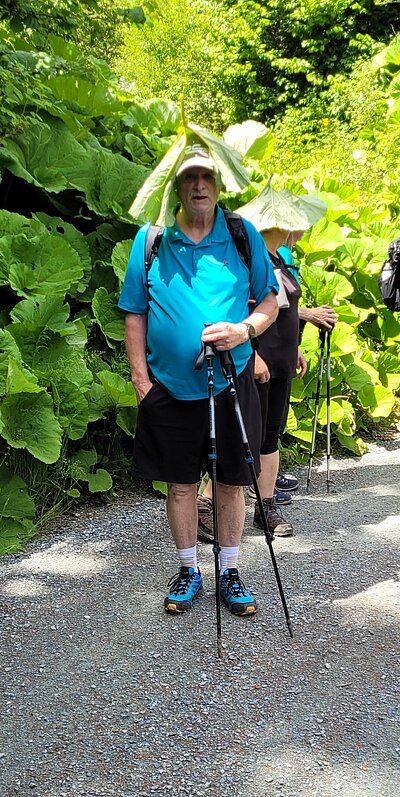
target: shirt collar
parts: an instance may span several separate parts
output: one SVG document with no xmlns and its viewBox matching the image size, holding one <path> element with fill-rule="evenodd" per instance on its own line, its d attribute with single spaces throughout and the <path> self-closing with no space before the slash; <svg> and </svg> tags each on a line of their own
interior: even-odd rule
<svg viewBox="0 0 400 797">
<path fill-rule="evenodd" d="M 219 243 L 224 242 L 229 234 L 222 209 L 216 204 L 216 213 L 213 226 L 210 232 L 201 242 L 201 244 L 208 243 Z M 192 240 L 185 235 L 176 222 L 172 226 L 168 228 L 168 237 L 170 241 L 182 241 L 195 245 Z"/>
</svg>

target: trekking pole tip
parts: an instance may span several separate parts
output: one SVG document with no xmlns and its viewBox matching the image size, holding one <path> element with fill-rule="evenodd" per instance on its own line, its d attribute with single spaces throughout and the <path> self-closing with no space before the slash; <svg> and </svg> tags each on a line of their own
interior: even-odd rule
<svg viewBox="0 0 400 797">
<path fill-rule="evenodd" d="M 223 659 L 223 650 L 221 637 L 220 639 L 218 636 L 217 641 L 217 647 L 218 659 Z"/>
</svg>

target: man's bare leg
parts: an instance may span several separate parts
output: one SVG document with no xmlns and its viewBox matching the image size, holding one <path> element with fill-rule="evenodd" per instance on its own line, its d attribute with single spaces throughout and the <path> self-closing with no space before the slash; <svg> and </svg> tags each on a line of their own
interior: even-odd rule
<svg viewBox="0 0 400 797">
<path fill-rule="evenodd" d="M 261 498 L 272 498 L 274 494 L 276 480 L 279 467 L 279 450 L 270 454 L 260 455 L 261 472 L 258 480 L 258 484 L 261 496 Z"/>
</svg>

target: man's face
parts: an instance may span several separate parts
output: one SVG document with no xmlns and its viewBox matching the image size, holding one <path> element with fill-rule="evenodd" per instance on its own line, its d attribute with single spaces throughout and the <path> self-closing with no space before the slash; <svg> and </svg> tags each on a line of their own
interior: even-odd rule
<svg viewBox="0 0 400 797">
<path fill-rule="evenodd" d="M 213 211 L 219 195 L 219 189 L 216 184 L 215 177 L 212 172 L 201 167 L 194 167 L 184 172 L 178 179 L 177 184 L 177 191 L 184 210 L 189 216 L 205 215 Z"/>
</svg>

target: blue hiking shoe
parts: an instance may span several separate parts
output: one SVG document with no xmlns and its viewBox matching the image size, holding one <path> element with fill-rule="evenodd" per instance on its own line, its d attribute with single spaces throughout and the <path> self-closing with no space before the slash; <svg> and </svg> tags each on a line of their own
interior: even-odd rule
<svg viewBox="0 0 400 797">
<path fill-rule="evenodd" d="M 279 489 L 275 489 L 274 493 L 275 503 L 278 505 L 289 505 L 292 501 L 292 497 L 289 493 Z M 253 486 L 251 486 L 248 491 L 248 494 L 251 499 L 256 499 L 256 494 Z M 211 542 L 214 540 L 211 538 Z"/>
<path fill-rule="evenodd" d="M 297 489 L 299 485 L 299 480 L 294 476 L 290 474 L 284 474 L 278 471 L 275 487 L 279 490 L 288 491 L 292 491 Z"/>
<path fill-rule="evenodd" d="M 275 489 L 274 494 L 275 503 L 278 505 L 288 505 L 293 502 L 292 501 L 292 497 L 289 493 L 279 489 Z"/>
<path fill-rule="evenodd" d="M 182 566 L 179 572 L 172 576 L 168 583 L 171 589 L 164 601 L 164 607 L 167 612 L 172 613 L 183 613 L 191 609 L 193 600 L 204 594 L 203 581 L 200 571 L 196 573 L 193 567 L 186 567 Z"/>
<path fill-rule="evenodd" d="M 254 614 L 257 610 L 257 606 L 254 598 L 250 592 L 246 588 L 243 582 L 240 578 L 236 568 L 225 569 L 220 578 L 220 595 L 222 599 L 228 607 L 231 613 L 240 616 L 246 616 Z"/>
</svg>

